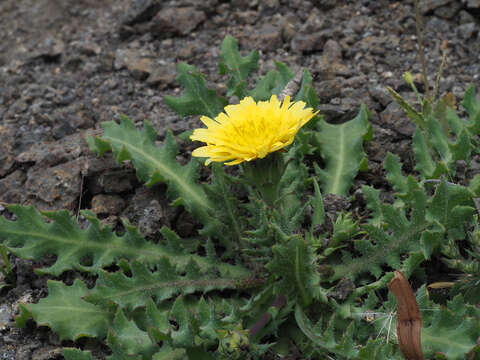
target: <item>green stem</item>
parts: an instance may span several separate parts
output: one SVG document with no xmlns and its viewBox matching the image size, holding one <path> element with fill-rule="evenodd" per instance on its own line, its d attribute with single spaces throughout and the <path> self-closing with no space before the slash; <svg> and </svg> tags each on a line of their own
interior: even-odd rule
<svg viewBox="0 0 480 360">
<path fill-rule="evenodd" d="M 12 270 L 11 264 L 8 258 L 6 247 L 4 245 L 0 245 L 0 254 L 2 258 L 6 268 L 6 272 L 3 268 L 4 267 L 0 267 L 0 271 L 6 276 L 10 276 L 8 275 L 11 274 Z"/>
<path fill-rule="evenodd" d="M 423 42 L 422 25 L 420 13 L 418 4 L 418 0 L 414 0 L 416 16 L 416 26 L 418 42 L 418 47 L 419 47 L 418 51 L 422 67 L 422 71 L 424 80 L 425 88 L 426 99 L 430 102 L 430 93 L 425 62 Z"/>
</svg>

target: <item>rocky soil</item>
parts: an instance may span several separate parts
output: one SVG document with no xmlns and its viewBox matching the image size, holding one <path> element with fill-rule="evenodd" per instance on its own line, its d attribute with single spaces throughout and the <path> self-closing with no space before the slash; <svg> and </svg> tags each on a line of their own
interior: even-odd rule
<svg viewBox="0 0 480 360">
<path fill-rule="evenodd" d="M 410 140 L 414 127 L 386 92 L 386 86 L 391 86 L 407 98 L 413 98 L 413 94 L 400 77 L 408 69 L 419 79 L 420 68 L 416 51 L 417 42 L 413 1 L 361 0 L 102 0 L 1 0 L 0 5 L 0 186 L 0 215 L 9 216 L 2 203 L 32 204 L 40 209 L 68 209 L 74 213 L 81 209 L 91 209 L 107 223 L 116 226 L 120 217 L 128 217 L 146 236 L 155 237 L 163 224 L 169 225 L 182 235 L 188 235 L 195 229 L 189 215 L 168 207 L 162 186 L 147 189 L 138 181 L 132 166 L 115 164 L 110 157 L 98 158 L 89 151 L 84 140 L 85 135 L 99 129 L 102 121 L 118 119 L 123 112 L 140 126 L 147 118 L 158 133 L 160 142 L 168 127 L 176 134 L 201 124 L 197 117 L 181 119 L 166 107 L 162 100 L 163 95 L 177 95 L 182 92 L 175 80 L 177 62 L 189 62 L 206 74 L 210 86 L 222 93 L 226 90 L 217 66 L 221 42 L 228 33 L 238 38 L 242 52 L 260 49 L 260 75 L 274 67 L 274 60 L 285 62 L 295 70 L 305 67 L 314 75 L 314 83 L 321 100 L 320 110 L 329 122 L 342 122 L 353 117 L 363 102 L 369 107 L 375 137 L 367 146 L 371 169 L 358 178 L 357 187 L 366 182 L 389 191 L 383 175 L 382 164 L 386 151 L 397 153 L 408 167 L 411 163 Z M 421 7 L 425 24 L 424 42 L 430 83 L 434 83 L 441 60 L 441 45 L 446 39 L 448 58 L 440 84 L 440 94 L 451 92 L 459 102 L 467 85 L 478 82 L 480 71 L 480 43 L 479 38 L 480 0 L 422 0 Z M 16 329 L 13 320 L 20 302 L 35 302 L 46 295 L 46 278 L 32 273 L 41 264 L 12 258 L 17 287 L 0 290 L 0 359 L 62 359 L 61 347 L 73 343 L 61 341 L 46 328 L 38 328 L 32 323 L 25 329 Z M 97 359 L 104 359 L 107 350 L 95 341 L 81 340 L 82 348 L 93 350 Z M 193 145 L 182 142 L 180 159 L 189 155 Z M 73 282 L 74 272 L 62 275 L 64 282 Z"/>
</svg>

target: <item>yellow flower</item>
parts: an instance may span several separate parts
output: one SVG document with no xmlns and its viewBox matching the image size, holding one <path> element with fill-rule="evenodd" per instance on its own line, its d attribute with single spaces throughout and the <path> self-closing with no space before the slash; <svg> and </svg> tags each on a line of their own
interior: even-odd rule
<svg viewBox="0 0 480 360">
<path fill-rule="evenodd" d="M 230 161 L 225 165 L 233 165 L 259 158 L 263 158 L 270 153 L 277 151 L 291 144 L 299 129 L 317 114 L 312 108 L 305 108 L 305 103 L 301 101 L 290 103 L 290 97 L 286 96 L 282 104 L 273 94 L 269 101 L 261 101 L 257 103 L 251 97 L 247 97 L 240 101 L 240 104 L 226 106 L 223 112 L 216 116 L 214 120 L 202 115 L 201 120 L 208 128 L 195 129 L 190 139 L 204 142 L 208 145 L 197 148 L 191 154 L 196 157 L 206 157 L 206 165 L 212 162 L 221 162 Z"/>
</svg>

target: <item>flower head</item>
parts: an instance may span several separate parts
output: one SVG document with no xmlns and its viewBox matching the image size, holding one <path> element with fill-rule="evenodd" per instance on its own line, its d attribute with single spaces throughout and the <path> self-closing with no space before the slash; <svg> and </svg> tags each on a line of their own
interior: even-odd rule
<svg viewBox="0 0 480 360">
<path fill-rule="evenodd" d="M 205 142 L 206 145 L 193 150 L 192 156 L 207 158 L 206 165 L 212 162 L 222 162 L 229 161 L 225 165 L 234 165 L 246 161 L 262 158 L 291 144 L 299 129 L 317 114 L 312 108 L 305 108 L 305 103 L 301 101 L 290 103 L 290 97 L 286 96 L 282 104 L 276 96 L 272 95 L 269 101 L 261 101 L 257 103 L 250 97 L 243 98 L 238 105 L 227 105 L 222 112 L 213 119 L 205 116 L 201 116 L 201 120 L 208 128 L 195 129 L 189 139 Z"/>
</svg>

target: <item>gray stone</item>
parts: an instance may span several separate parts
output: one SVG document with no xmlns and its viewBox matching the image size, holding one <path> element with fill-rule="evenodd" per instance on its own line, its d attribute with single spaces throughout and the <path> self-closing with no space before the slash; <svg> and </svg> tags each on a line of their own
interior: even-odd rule
<svg viewBox="0 0 480 360">
<path fill-rule="evenodd" d="M 325 43 L 330 36 L 330 33 L 327 31 L 322 31 L 311 34 L 298 34 L 292 38 L 290 46 L 293 52 L 300 52 L 307 53 L 322 50 Z"/>
<path fill-rule="evenodd" d="M 191 32 L 207 18 L 203 11 L 197 10 L 193 7 L 183 7 L 181 8 L 167 8 L 158 12 L 153 19 L 150 26 L 150 31 L 155 35 L 162 37 L 168 37 L 172 35 L 179 35 L 186 36 Z"/>
<path fill-rule="evenodd" d="M 29 202 L 43 210 L 50 210 L 62 208 L 71 209 L 78 205 L 78 200 L 80 192 L 82 173 L 86 159 L 82 157 L 81 158 L 46 169 L 38 168 L 32 168 L 28 171 L 25 185 Z"/>
<path fill-rule="evenodd" d="M 157 200 L 152 200 L 148 206 L 144 208 L 143 213 L 140 218 L 138 222 L 138 226 L 141 233 L 145 236 L 152 236 L 159 232 L 162 226 L 169 222 L 165 211 Z"/>
<path fill-rule="evenodd" d="M 466 3 L 466 4 L 468 8 L 472 8 L 475 9 L 480 8 L 480 0 L 467 0 Z"/>
<path fill-rule="evenodd" d="M 115 195 L 100 194 L 96 195 L 92 198 L 91 205 L 92 211 L 97 214 L 103 215 L 108 214 L 112 214 L 116 215 L 120 213 L 125 207 L 125 202 L 121 196 Z"/>
<path fill-rule="evenodd" d="M 147 83 L 151 85 L 157 85 L 160 89 L 164 89 L 174 84 L 177 76 L 175 64 L 171 63 L 168 63 L 164 65 L 158 65 L 154 67 L 152 72 L 148 78 Z"/>
<path fill-rule="evenodd" d="M 58 38 L 48 37 L 42 41 L 32 53 L 30 57 L 33 59 L 38 58 L 44 58 L 50 61 L 57 60 L 60 55 L 62 55 L 65 50 L 65 45 L 63 41 Z"/>
<path fill-rule="evenodd" d="M 277 26 L 268 23 L 264 23 L 260 28 L 256 34 L 257 44 L 258 47 L 265 51 L 273 51 L 281 47 L 283 42 L 282 38 L 281 27 Z"/>
<path fill-rule="evenodd" d="M 351 105 L 343 105 L 341 99 L 338 99 L 339 101 L 332 104 L 320 104 L 318 108 L 320 109 L 320 113 L 324 116 L 325 121 L 330 123 L 339 124 L 351 120 L 356 114 L 357 109 L 352 109 Z"/>
<path fill-rule="evenodd" d="M 341 95 L 342 89 L 342 85 L 343 83 L 341 79 L 337 78 L 334 79 L 322 81 L 314 85 L 318 95 L 321 102 L 327 103 L 332 99 Z"/>
<path fill-rule="evenodd" d="M 478 28 L 476 24 L 474 23 L 467 23 L 461 25 L 457 27 L 457 33 L 460 38 L 467 40 L 476 37 L 476 36 L 478 32 Z"/>
<path fill-rule="evenodd" d="M 14 164 L 15 160 L 15 154 L 14 150 L 15 142 L 15 134 L 16 132 L 14 124 L 10 125 L 0 125 L 0 177 L 5 176 L 10 170 Z"/>
<path fill-rule="evenodd" d="M 5 330 L 11 321 L 12 319 L 12 317 L 10 309 L 5 305 L 1 305 L 0 308 L 0 331 L 1 331 Z"/>
<path fill-rule="evenodd" d="M 419 1 L 419 9 L 422 14 L 425 14 L 440 7 L 441 7 L 458 0 L 425 0 L 423 1 Z"/>
<path fill-rule="evenodd" d="M 458 14 L 458 21 L 460 25 L 463 24 L 475 22 L 475 18 L 468 12 L 464 10 L 461 10 Z"/>
<path fill-rule="evenodd" d="M 117 70 L 119 70 L 126 67 L 131 73 L 133 77 L 139 80 L 143 80 L 147 78 L 153 70 L 153 60 L 149 57 L 139 55 L 138 50 L 130 49 L 118 49 L 115 54 L 114 67 Z"/>
<path fill-rule="evenodd" d="M 46 346 L 35 350 L 32 354 L 32 360 L 49 360 L 54 359 L 62 355 L 62 349 L 60 348 L 50 346 Z"/>
<path fill-rule="evenodd" d="M 0 179 L 0 201 L 8 203 L 23 203 L 25 200 L 25 194 L 22 187 L 26 180 L 26 176 L 24 172 L 20 170 L 16 170 L 4 178 Z"/>
<path fill-rule="evenodd" d="M 126 11 L 122 23 L 125 25 L 134 25 L 134 24 L 147 21 L 153 18 L 154 15 L 160 10 L 161 6 L 161 0 L 131 0 L 129 8 Z"/>
<path fill-rule="evenodd" d="M 392 102 L 392 98 L 388 91 L 386 90 L 384 86 L 377 86 L 369 88 L 369 92 L 373 99 L 377 101 L 384 107 L 385 107 L 390 103 Z"/>
<path fill-rule="evenodd" d="M 462 8 L 462 4 L 458 2 L 453 2 L 445 6 L 440 7 L 434 10 L 434 15 L 443 18 L 448 19 L 452 19 L 457 16 L 458 11 Z"/>
<path fill-rule="evenodd" d="M 342 63 L 342 50 L 340 44 L 334 40 L 330 39 L 325 44 L 323 48 L 323 54 L 320 59 L 319 64 L 318 70 L 322 78 L 330 79 L 337 75 L 347 75 L 349 72 L 348 68 Z"/>
<path fill-rule="evenodd" d="M 380 118 L 382 122 L 380 125 L 384 126 L 397 132 L 404 136 L 411 137 L 413 136 L 416 126 L 414 122 L 408 118 L 404 111 L 400 107 L 396 102 L 391 102 L 384 111 L 380 114 Z"/>
</svg>

